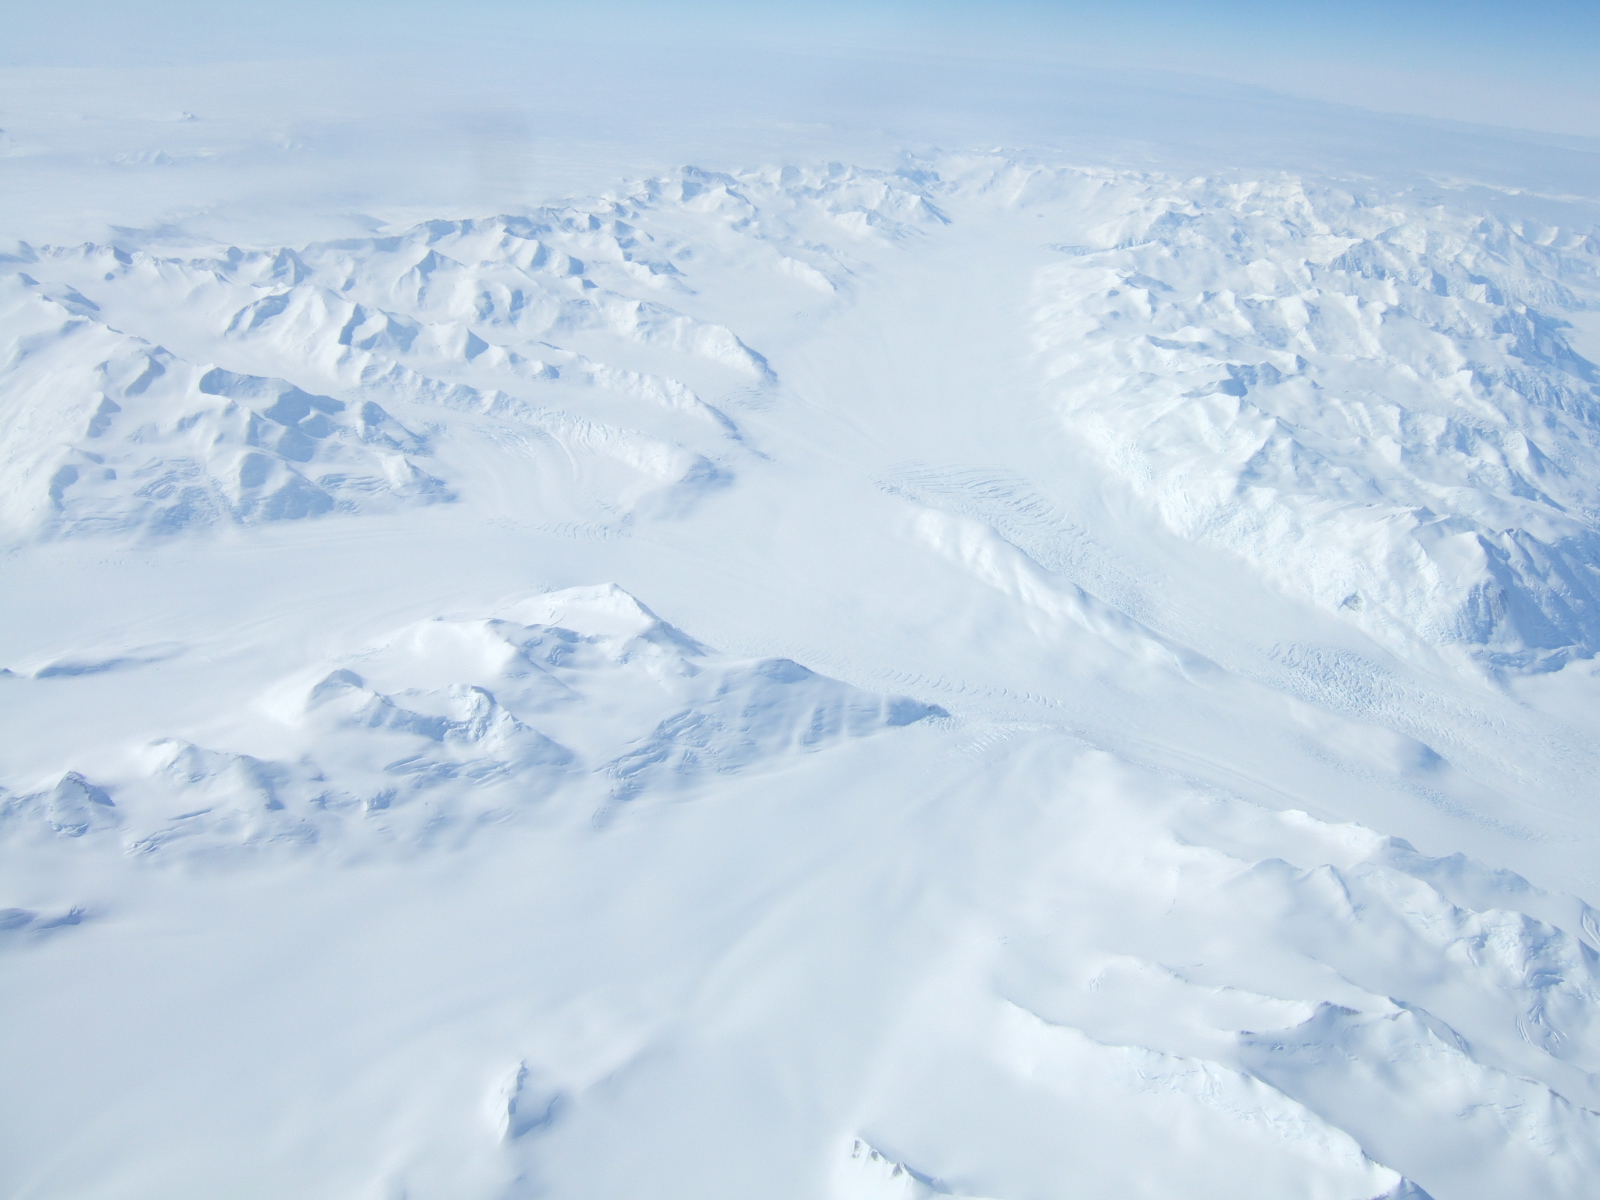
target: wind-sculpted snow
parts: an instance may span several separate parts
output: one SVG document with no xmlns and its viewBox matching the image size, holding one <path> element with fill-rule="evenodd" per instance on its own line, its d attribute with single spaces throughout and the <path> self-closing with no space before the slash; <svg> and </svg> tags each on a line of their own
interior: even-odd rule
<svg viewBox="0 0 1600 1200">
<path fill-rule="evenodd" d="M 679 171 L 584 200 L 292 246 L 213 246 L 176 228 L 76 246 L 22 246 L 0 261 L 0 458 L 8 595 L 0 699 L 15 729 L 0 765 L 0 1004 L 24 1104 L 0 1102 L 0 1186 L 21 1195 L 555 1197 L 1304 1197 L 1319 1200 L 1581 1200 L 1600 1171 L 1600 916 L 1595 901 L 1595 656 L 1600 644 L 1600 249 L 1586 200 L 1237 171 L 1202 177 L 1056 165 L 999 153 L 906 158 L 896 171 L 824 166 Z"/>
<path fill-rule="evenodd" d="M 53 786 L 41 791 L 4 798 L 0 803 L 0 812 L 9 820 L 41 822 L 57 835 L 76 838 L 89 832 L 115 828 L 120 823 L 121 815 L 106 790 L 90 782 L 77 772 L 66 772 Z"/>
<path fill-rule="evenodd" d="M 908 698 L 867 693 L 782 659 L 738 660 L 714 653 L 658 619 L 626 593 L 611 585 L 542 595 L 493 618 L 435 619 L 412 625 L 334 667 L 314 666 L 271 688 L 251 720 L 210 732 L 230 745 L 276 745 L 275 755 L 216 749 L 181 737 L 164 737 L 133 751 L 131 768 L 106 787 L 69 772 L 50 788 L 5 801 L 3 811 L 14 832 L 77 837 L 104 831 L 135 852 L 329 844 L 335 851 L 363 830 L 384 841 L 410 845 L 459 840 L 479 825 L 508 819 L 565 791 L 621 801 L 784 760 L 786 756 L 947 714 Z"/>
<path fill-rule="evenodd" d="M 1600 959 L 1591 943 L 1593 916 L 1581 903 L 1567 910 L 1568 931 L 1517 910 L 1564 903 L 1471 863 L 1437 861 L 1355 826 L 1328 826 L 1293 812 L 1273 814 L 1124 777 L 1112 787 L 1091 755 L 1068 771 L 1053 819 L 1077 839 L 1041 859 L 1017 909 L 1000 900 L 959 952 L 971 960 L 930 977 L 879 1073 L 883 1090 L 863 1132 L 873 1147 L 904 1165 L 904 1180 L 858 1149 L 853 1158 L 882 1184 L 859 1195 L 1031 1195 L 1049 1186 L 1048 1161 L 1035 1151 L 1056 1129 L 1095 1130 L 1136 1091 L 1151 1098 L 1137 1109 L 1162 1136 L 1218 1154 L 1207 1167 L 1198 1149 L 1160 1162 L 1122 1158 L 1123 1116 L 1075 1144 L 1076 1168 L 1106 1189 L 1148 1187 L 1171 1194 L 1226 1194 L 1258 1188 L 1323 1195 L 1489 1195 L 1531 1184 L 1543 1195 L 1583 1195 L 1600 1129 L 1593 1060 Z M 1504 909 L 1466 910 L 1447 901 L 1426 879 L 1462 878 Z M 987 995 L 973 981 L 988 978 L 997 990 Z M 1230 1170 L 1255 1172 L 1224 1184 Z"/>
</svg>

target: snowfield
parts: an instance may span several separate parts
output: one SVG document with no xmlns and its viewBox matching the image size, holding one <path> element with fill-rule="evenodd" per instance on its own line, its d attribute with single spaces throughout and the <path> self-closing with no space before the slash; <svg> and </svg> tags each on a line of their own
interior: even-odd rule
<svg viewBox="0 0 1600 1200">
<path fill-rule="evenodd" d="M 0 784 L 0 1192 L 9 1197 L 664 1198 L 1431 1197 L 1592 1197 L 1600 1171 L 1600 833 L 1600 219 L 1593 197 L 1376 174 L 1138 168 L 1011 150 L 904 154 L 899 165 L 686 166 L 590 197 L 289 244 L 219 244 L 168 226 L 78 242 L 14 241 L 0 258 L 0 521 L 4 540 Z"/>
</svg>

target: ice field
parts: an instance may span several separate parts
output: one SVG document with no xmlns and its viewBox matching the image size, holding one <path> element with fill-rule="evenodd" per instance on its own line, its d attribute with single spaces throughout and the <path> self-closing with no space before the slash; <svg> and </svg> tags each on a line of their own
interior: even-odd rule
<svg viewBox="0 0 1600 1200">
<path fill-rule="evenodd" d="M 645 1198 L 1573 1198 L 1595 1195 L 1600 1147 L 1600 143 L 1451 125 L 1134 80 L 1108 109 L 1091 74 L 1048 120 L 1012 96 L 985 108 L 931 89 L 882 120 L 839 108 L 794 121 L 782 78 L 749 114 L 664 92 L 660 113 L 564 109 L 509 175 L 492 164 L 519 124 L 488 124 L 468 167 L 428 85 L 335 121 L 295 87 L 268 121 L 216 69 L 122 74 L 0 70 L 0 713 L 0 1195 L 33 1198 Z"/>
</svg>

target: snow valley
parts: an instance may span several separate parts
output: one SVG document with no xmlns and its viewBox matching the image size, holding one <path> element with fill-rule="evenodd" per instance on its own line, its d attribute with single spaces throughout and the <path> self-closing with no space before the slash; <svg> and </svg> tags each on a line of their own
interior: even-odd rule
<svg viewBox="0 0 1600 1200">
<path fill-rule="evenodd" d="M 0 1182 L 16 1197 L 1195 1197 L 1584 1197 L 1600 1167 L 1600 894 L 1594 781 L 1600 768 L 1600 227 L 1593 200 L 1445 180 L 1096 165 L 1022 151 L 907 154 L 898 166 L 683 167 L 585 199 L 292 244 L 218 244 L 168 227 L 76 244 L 17 241 L 0 261 L 0 519 L 6 540 L 0 777 L 0 986 L 6 1061 Z"/>
</svg>

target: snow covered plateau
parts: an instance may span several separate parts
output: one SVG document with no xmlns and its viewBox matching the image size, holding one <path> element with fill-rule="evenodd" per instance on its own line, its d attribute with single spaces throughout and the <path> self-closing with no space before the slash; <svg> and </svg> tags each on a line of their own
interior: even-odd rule
<svg viewBox="0 0 1600 1200">
<path fill-rule="evenodd" d="M 1600 190 L 1515 182 L 1537 144 L 1481 140 L 1482 172 L 1373 162 L 1312 171 L 1292 154 L 1101 153 L 1106 141 L 969 151 L 909 142 L 843 162 L 814 152 L 820 133 L 630 174 L 578 197 L 405 211 L 283 240 L 194 211 L 73 225 L 47 198 L 60 177 L 145 196 L 203 159 L 180 120 L 139 151 L 61 150 L 45 118 L 0 136 L 0 170 L 16 170 L 0 270 L 0 1194 L 18 1199 L 695 1200 L 1571 1198 L 1600 1192 Z"/>
</svg>

